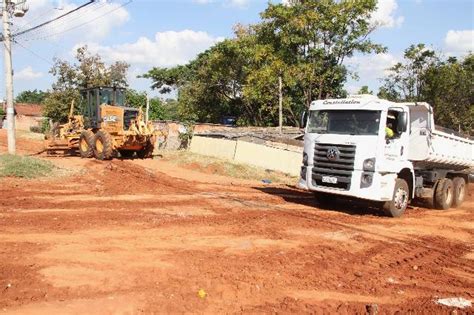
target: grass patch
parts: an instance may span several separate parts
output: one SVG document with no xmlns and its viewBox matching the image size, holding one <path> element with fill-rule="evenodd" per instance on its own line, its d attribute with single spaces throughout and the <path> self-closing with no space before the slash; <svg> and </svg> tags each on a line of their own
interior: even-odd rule
<svg viewBox="0 0 474 315">
<path fill-rule="evenodd" d="M 183 167 L 210 174 L 222 175 L 237 178 L 251 180 L 269 180 L 273 182 L 293 185 L 297 182 L 298 178 L 284 173 L 244 164 L 237 163 L 233 161 L 206 156 L 186 151 L 168 151 L 163 154 L 164 159 Z"/>
<path fill-rule="evenodd" d="M 28 178 L 28 179 L 46 176 L 51 175 L 55 167 L 51 162 L 31 157 L 22 156 L 16 155 L 0 155 L 0 177 L 11 177 Z"/>
</svg>

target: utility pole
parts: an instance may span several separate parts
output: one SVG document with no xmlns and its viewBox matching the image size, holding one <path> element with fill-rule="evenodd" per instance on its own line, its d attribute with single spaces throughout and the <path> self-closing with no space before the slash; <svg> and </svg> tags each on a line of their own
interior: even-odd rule
<svg viewBox="0 0 474 315">
<path fill-rule="evenodd" d="M 280 74 L 279 79 L 279 130 L 280 136 L 282 133 L 283 116 L 282 113 L 282 97 L 283 99 L 282 92 L 282 78 Z"/>
<path fill-rule="evenodd" d="M 146 107 L 145 122 L 148 123 L 149 119 L 149 114 L 150 100 L 148 92 L 146 92 Z"/>
<path fill-rule="evenodd" d="M 7 124 L 8 154 L 16 154 L 15 121 L 13 99 L 13 79 L 12 56 L 12 51 L 11 42 L 12 38 L 10 30 L 10 15 L 12 14 L 18 17 L 22 17 L 29 10 L 26 4 L 26 0 L 13 2 L 10 0 L 2 0 L 2 6 L 1 10 L 3 25 L 4 58 L 5 82 Z"/>
</svg>

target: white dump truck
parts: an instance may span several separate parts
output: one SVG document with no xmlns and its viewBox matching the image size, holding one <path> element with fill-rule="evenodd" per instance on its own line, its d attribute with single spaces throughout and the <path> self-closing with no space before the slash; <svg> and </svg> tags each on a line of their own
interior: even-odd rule
<svg viewBox="0 0 474 315">
<path fill-rule="evenodd" d="M 315 192 L 318 202 L 325 203 L 331 202 L 339 196 L 344 196 L 378 202 L 388 216 L 397 217 L 402 215 L 410 201 L 415 198 L 430 198 L 434 207 L 438 209 L 446 209 L 459 206 L 464 200 L 469 182 L 469 169 L 474 169 L 474 140 L 438 130 L 435 126 L 432 108 L 428 103 L 395 103 L 369 95 L 358 95 L 343 99 L 331 99 L 314 101 L 301 121 L 305 128 L 303 162 L 298 187 Z"/>
</svg>

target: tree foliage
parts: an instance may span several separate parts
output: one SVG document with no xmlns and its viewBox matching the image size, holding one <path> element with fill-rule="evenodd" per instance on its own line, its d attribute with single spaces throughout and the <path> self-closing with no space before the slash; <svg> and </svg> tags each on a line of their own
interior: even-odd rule
<svg viewBox="0 0 474 315">
<path fill-rule="evenodd" d="M 474 91 L 472 87 L 474 76 L 474 55 L 470 54 L 461 60 L 453 57 L 444 59 L 433 51 L 428 49 L 422 44 L 410 46 L 405 52 L 404 61 L 389 69 L 390 73 L 384 80 L 384 84 L 379 90 L 378 97 L 400 102 L 425 101 L 433 106 L 436 123 L 444 127 L 463 131 L 472 134 L 474 126 Z"/>
<path fill-rule="evenodd" d="M 125 103 L 129 106 L 137 108 L 142 108 L 143 112 L 145 112 L 147 99 L 147 96 L 145 92 L 141 92 L 131 89 L 127 89 L 125 97 Z M 159 120 L 166 119 L 166 109 L 165 109 L 162 101 L 157 97 L 152 97 L 154 98 L 150 98 L 149 117 L 150 120 Z"/>
<path fill-rule="evenodd" d="M 44 100 L 44 115 L 56 121 L 64 122 L 67 118 L 71 102 L 74 101 L 76 105 L 80 103 L 80 96 L 79 92 L 81 89 L 100 86 L 112 86 L 127 87 L 128 83 L 126 77 L 129 66 L 127 63 L 119 61 L 107 66 L 103 61 L 100 55 L 96 54 L 91 54 L 88 50 L 87 45 L 76 49 L 75 63 L 71 63 L 65 60 L 55 59 L 53 67 L 50 69 L 50 73 L 56 77 L 56 82 L 53 83 L 52 90 Z"/>
<path fill-rule="evenodd" d="M 48 96 L 48 92 L 46 92 L 39 90 L 35 89 L 33 90 L 29 90 L 23 91 L 16 96 L 15 102 L 20 103 L 21 103 L 42 104 L 47 96 Z"/>
<path fill-rule="evenodd" d="M 279 76 L 283 82 L 283 105 L 285 124 L 296 125 L 301 111 L 315 99 L 346 95 L 343 86 L 348 72 L 342 62 L 356 52 L 364 53 L 383 52 L 385 48 L 366 39 L 374 28 L 369 22 L 370 16 L 376 7 L 376 0 L 341 1 L 331 0 L 321 1 L 317 0 L 293 1 L 287 5 L 270 3 L 265 11 L 261 13 L 262 21 L 254 25 L 246 26 L 238 25 L 235 29 L 235 38 L 222 41 L 203 53 L 186 65 L 169 68 L 153 68 L 143 76 L 153 81 L 152 87 L 162 92 L 168 92 L 174 89 L 178 90 L 178 114 L 181 118 L 207 122 L 218 122 L 222 116 L 238 116 L 238 124 L 267 125 L 275 125 L 278 119 Z"/>
</svg>

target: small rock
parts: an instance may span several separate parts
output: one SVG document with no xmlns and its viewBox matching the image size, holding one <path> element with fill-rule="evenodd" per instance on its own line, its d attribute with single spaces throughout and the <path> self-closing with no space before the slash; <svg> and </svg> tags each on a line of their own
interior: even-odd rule
<svg viewBox="0 0 474 315">
<path fill-rule="evenodd" d="M 388 279 L 387 277 L 387 282 L 390 283 L 394 284 L 397 283 L 398 283 L 394 278 L 390 277 Z"/>
<path fill-rule="evenodd" d="M 413 271 L 414 269 L 415 271 L 419 269 L 420 268 L 416 265 L 414 265 L 413 267 Z"/>
<path fill-rule="evenodd" d="M 359 271 L 355 272 L 354 275 L 358 277 L 362 277 L 364 275 Z"/>
<path fill-rule="evenodd" d="M 374 315 L 378 314 L 378 304 L 369 304 L 367 305 L 366 306 L 366 310 L 369 315 Z"/>
</svg>

